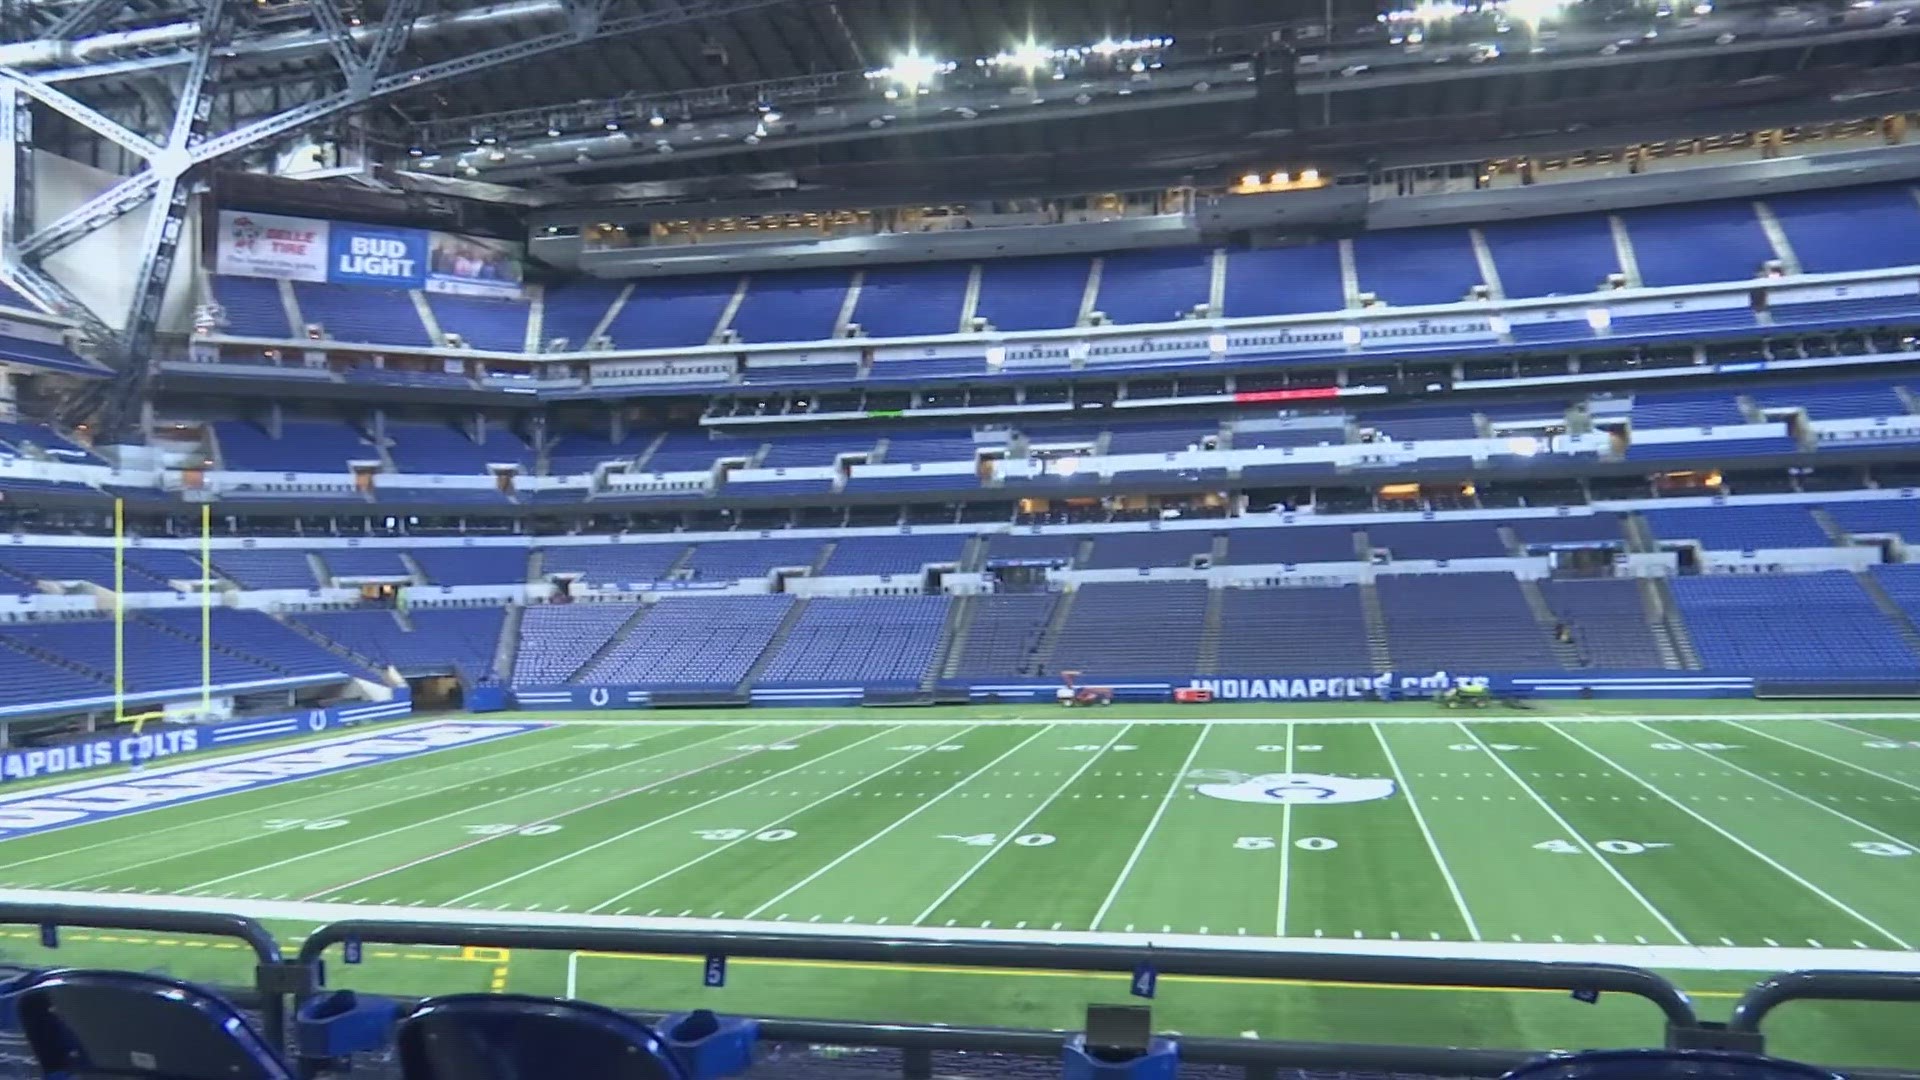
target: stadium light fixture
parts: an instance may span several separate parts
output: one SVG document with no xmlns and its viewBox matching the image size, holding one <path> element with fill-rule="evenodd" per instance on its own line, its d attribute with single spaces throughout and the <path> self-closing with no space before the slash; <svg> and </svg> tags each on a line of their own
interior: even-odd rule
<svg viewBox="0 0 1920 1080">
<path fill-rule="evenodd" d="M 1319 183 L 1320 179 L 1320 175 L 1317 169 L 1313 168 L 1302 169 L 1299 180 L 1302 184 L 1311 185 Z"/>
<path fill-rule="evenodd" d="M 1345 345 L 1356 346 L 1360 344 L 1362 339 L 1362 330 L 1357 326 L 1349 325 L 1342 328 L 1342 338 Z"/>
<path fill-rule="evenodd" d="M 667 123 L 666 119 L 663 115 L 656 111 L 650 116 L 649 121 L 650 126 L 656 128 L 662 127 Z"/>
<path fill-rule="evenodd" d="M 1010 52 L 995 58 L 996 62 L 1009 64 L 1024 70 L 1029 73 L 1036 73 L 1049 65 L 1054 60 L 1054 51 L 1050 48 L 1037 44 L 1031 38 Z"/>
<path fill-rule="evenodd" d="M 1261 176 L 1257 173 L 1249 173 L 1241 176 L 1241 186 L 1248 188 L 1258 188 L 1261 184 Z"/>
<path fill-rule="evenodd" d="M 1612 319 L 1610 310 L 1603 307 L 1597 307 L 1586 310 L 1585 319 L 1590 328 L 1596 331 L 1601 331 L 1610 328 Z"/>
</svg>

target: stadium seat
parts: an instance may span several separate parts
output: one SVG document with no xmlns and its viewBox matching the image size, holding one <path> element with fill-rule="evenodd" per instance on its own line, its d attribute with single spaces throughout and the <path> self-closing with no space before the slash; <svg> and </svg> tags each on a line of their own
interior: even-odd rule
<svg viewBox="0 0 1920 1080">
<path fill-rule="evenodd" d="M 1334 587 L 1234 588 L 1223 590 L 1217 673 L 1254 676 L 1364 671 L 1371 667 L 1368 633 L 1358 585 Z"/>
<path fill-rule="evenodd" d="M 830 339 L 850 286 L 851 274 L 846 268 L 762 273 L 753 275 L 730 325 L 743 343 Z"/>
<path fill-rule="evenodd" d="M 1196 306 L 1208 304 L 1212 280 L 1213 250 L 1209 248 L 1188 248 L 1159 251 L 1115 253 L 1104 258 L 1094 309 L 1103 312 L 1111 324 L 1173 322 L 1189 316 Z"/>
<path fill-rule="evenodd" d="M 976 312 L 998 330 L 1013 331 L 1067 328 L 1077 325 L 1092 263 L 1086 257 L 1040 257 L 1036 258 L 995 260 L 983 263 Z"/>
<path fill-rule="evenodd" d="M 232 336 L 267 338 L 285 340 L 295 337 L 280 291 L 280 283 L 275 279 L 221 275 L 214 275 L 211 280 L 213 298 L 222 308 L 226 318 L 221 331 Z"/>
<path fill-rule="evenodd" d="M 1491 222 L 1480 227 L 1499 276 L 1504 296 L 1513 299 L 1585 294 L 1599 291 L 1609 276 L 1619 272 L 1619 262 L 1610 224 L 1604 215 L 1592 214 L 1508 222 Z"/>
<path fill-rule="evenodd" d="M 123 971 L 69 970 L 48 972 L 23 985 L 13 999 L 21 1028 L 44 1075 L 89 1080 L 124 1077 L 146 1080 L 293 1080 L 294 1072 L 238 1008 L 205 988 L 172 979 Z"/>
<path fill-rule="evenodd" d="M 527 1080 L 534 1077 L 591 1077 L 597 1080 L 687 1080 L 687 1075 L 654 1030 L 612 1009 L 586 1002 L 506 994 L 467 994 L 431 998 L 420 1003 L 398 1027 L 395 1046 L 403 1080 Z"/>
<path fill-rule="evenodd" d="M 1451 304 L 1464 300 L 1473 287 L 1483 283 L 1468 231 L 1454 227 L 1366 232 L 1352 241 L 1359 292 L 1376 294 L 1384 303 L 1396 306 Z"/>
<path fill-rule="evenodd" d="M 851 320 L 872 338 L 949 334 L 958 331 L 972 265 L 965 263 L 937 263 L 920 265 L 869 267 Z"/>
</svg>

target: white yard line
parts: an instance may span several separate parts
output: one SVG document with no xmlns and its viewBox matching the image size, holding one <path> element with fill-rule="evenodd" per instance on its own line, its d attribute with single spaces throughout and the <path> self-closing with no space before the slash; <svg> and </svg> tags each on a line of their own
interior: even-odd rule
<svg viewBox="0 0 1920 1080">
<path fill-rule="evenodd" d="M 489 891 L 552 868 L 577 857 L 599 849 L 686 814 L 732 797 L 759 785 L 809 768 L 827 758 L 888 734 L 886 730 L 861 739 L 743 785 L 722 795 L 715 796 L 658 818 L 651 819 L 637 826 L 583 847 L 571 849 L 559 856 L 446 901 L 446 905 L 461 903 Z"/>
<path fill-rule="evenodd" d="M 346 849 L 368 841 L 382 838 L 559 787 L 580 782 L 585 779 L 624 768 L 665 755 L 700 746 L 737 732 L 722 731 L 708 738 L 658 753 L 646 755 L 582 775 L 455 810 L 426 819 L 410 822 L 369 836 L 347 841 L 314 851 L 294 855 L 271 863 L 253 867 L 188 887 L 188 891 L 207 888 L 227 881 Z"/>
<path fill-rule="evenodd" d="M 1286 937 L 1290 887 L 1290 853 L 1292 849 L 1292 828 L 1293 806 L 1290 800 L 1282 805 L 1281 859 L 1276 914 L 1276 936 Z M 1286 725 L 1284 761 L 1284 771 L 1291 776 L 1295 770 L 1295 725 L 1290 722 Z M 1098 927 L 1097 920 L 1093 927 Z"/>
<path fill-rule="evenodd" d="M 1381 728 L 1376 723 L 1372 728 L 1402 793 L 1407 803 L 1473 941 L 1482 941 L 1482 935 L 1469 909 L 1462 892 L 1441 851 L 1412 790 Z"/>
<path fill-rule="evenodd" d="M 1542 796 L 1522 779 L 1496 752 L 1489 747 L 1465 723 L 1457 723 L 1458 727 L 1504 772 L 1519 786 L 1563 829 L 1624 889 L 1631 895 L 1681 944 L 1691 944 L 1686 936 L 1642 893 Z"/>
<path fill-rule="evenodd" d="M 570 808 L 521 825 L 513 831 L 483 836 L 332 887 L 310 893 L 301 899 L 312 900 L 417 867 L 485 844 L 536 826 L 548 824 L 605 805 L 766 752 L 763 746 L 754 746 L 724 758 L 681 771 L 671 776 L 611 794 L 591 802 Z M 829 723 L 795 736 L 801 738 L 829 729 L 833 726 Z M 625 763 L 612 769 L 628 767 L 633 763 Z M 609 769 L 587 774 L 584 779 Z"/>
<path fill-rule="evenodd" d="M 816 870 L 746 914 L 744 918 L 753 919 L 813 882 L 978 778 L 1000 765 L 1005 760 L 1027 747 L 1030 743 L 1053 730 L 1052 725 L 1042 728 L 953 785 L 910 811 L 905 815 Z"/>
<path fill-rule="evenodd" d="M 1916 791 L 1920 791 L 1920 785 L 1881 773 L 1866 766 L 1855 763 L 1762 730 L 1729 719 L 1729 725 L 1747 733 L 1758 735 L 1812 755 L 1874 777 L 1878 779 Z"/>
<path fill-rule="evenodd" d="M 1813 883 L 1651 783 L 1632 772 L 1571 734 L 1550 723 L 1544 726 L 1581 748 L 1619 774 L 1634 781 L 1691 817 L 1846 914 L 1877 932 L 1903 949 L 1912 949 L 1905 941 Z"/>
<path fill-rule="evenodd" d="M 147 845 L 155 837 L 176 829 L 189 828 L 202 831 L 208 826 L 237 817 L 283 816 L 290 808 L 305 802 L 337 796 L 347 796 L 376 784 L 393 782 L 394 778 L 388 775 L 365 784 L 351 785 L 296 798 L 267 808 L 257 807 L 157 830 L 140 836 L 138 842 Z M 156 858 L 128 864 L 116 864 L 114 868 L 59 882 L 49 887 L 64 889 L 94 878 L 111 876 L 184 857 L 198 855 L 234 844 L 252 841 L 271 833 L 251 833 L 195 848 L 169 850 Z M 441 786 L 413 790 L 397 798 L 370 804 L 356 804 L 349 810 L 341 811 L 338 816 L 349 817 L 420 798 L 432 796 L 483 782 L 483 778 L 469 777 Z M 405 778 L 411 782 L 437 771 L 453 768 L 463 768 L 509 754 L 525 753 L 540 747 L 508 744 L 506 749 L 464 761 L 426 768 Z M 0 866 L 1 871 L 48 858 L 63 857 L 106 845 L 127 845 L 129 840 L 122 838 Z M 587 751 L 557 757 L 527 768 L 536 769 L 564 763 L 585 756 Z M 645 736 L 641 741 L 666 735 L 676 728 Z M 482 747 L 502 745 L 482 743 Z"/>
<path fill-rule="evenodd" d="M 1784 793 L 1839 818 L 1852 826 L 1875 834 L 1887 840 L 1910 848 L 1916 846 L 1913 842 L 1857 819 L 1827 804 L 1745 768 L 1713 752 L 1702 749 L 1689 743 L 1682 743 L 1689 749 L 1723 766 Z M 1639 726 L 1663 740 L 1672 737 L 1641 722 Z"/>
<path fill-rule="evenodd" d="M 983 867 L 1010 842 L 1019 835 L 1050 805 L 1103 756 L 1134 725 L 1128 724 L 1120 727 L 1097 752 L 1092 754 L 1077 768 L 1019 823 L 1002 835 L 998 842 L 948 887 L 912 921 L 911 925 L 918 926 L 964 886 Z"/>
<path fill-rule="evenodd" d="M 1189 949 L 1224 952 L 1306 952 L 1395 957 L 1482 958 L 1540 962 L 1617 963 L 1659 970 L 1774 972 L 1809 968 L 1920 974 L 1920 953 L 1871 949 L 1485 942 L 1323 938 L 1286 939 L 1247 936 L 919 926 L 596 915 L 573 913 L 444 909 L 355 904 L 35 890 L 0 890 L 0 902 L 114 907 L 153 911 L 223 912 L 250 918 L 318 925 L 340 920 L 421 921 L 480 927 L 504 925 L 581 929 L 663 930 L 681 934 L 764 933 L 830 938 L 885 938 L 940 942 L 1009 942 L 1017 944 L 1087 944 L 1126 948 Z"/>
<path fill-rule="evenodd" d="M 943 736 L 923 748 L 881 768 L 863 775 L 837 790 L 749 830 L 740 837 L 722 844 L 625 890 L 611 898 L 586 909 L 589 914 L 596 914 L 626 898 L 752 839 L 755 834 L 771 829 L 830 802 L 863 785 L 932 752 L 935 746 L 949 738 L 961 737 L 975 729 L 970 726 L 958 732 Z M 868 738 L 876 738 L 889 732 L 882 732 Z"/>
<path fill-rule="evenodd" d="M 1138 840 L 1115 882 L 1097 911 L 1089 928 L 1096 931 L 1122 890 L 1175 796 L 1185 783 L 1201 745 L 1213 729 L 1209 723 L 1199 733 L 1156 810 Z"/>
</svg>

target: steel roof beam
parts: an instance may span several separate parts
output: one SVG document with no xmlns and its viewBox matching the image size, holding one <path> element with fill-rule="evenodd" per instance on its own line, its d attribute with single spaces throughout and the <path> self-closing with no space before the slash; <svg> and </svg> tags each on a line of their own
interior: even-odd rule
<svg viewBox="0 0 1920 1080">
<path fill-rule="evenodd" d="M 108 140 L 121 146 L 149 163 L 159 154 L 161 147 L 37 78 L 15 70 L 0 69 L 0 87 L 8 86 L 31 97 Z"/>
<path fill-rule="evenodd" d="M 102 26 L 125 7 L 127 0 L 86 0 L 67 12 L 46 32 L 45 36 L 63 40 L 71 39 L 83 33 L 88 33 Z"/>
</svg>

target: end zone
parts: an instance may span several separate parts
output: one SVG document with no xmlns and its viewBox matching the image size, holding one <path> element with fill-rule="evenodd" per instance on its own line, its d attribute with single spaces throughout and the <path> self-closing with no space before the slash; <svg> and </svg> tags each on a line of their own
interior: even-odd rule
<svg viewBox="0 0 1920 1080">
<path fill-rule="evenodd" d="M 178 765 L 133 775 L 95 778 L 0 797 L 0 841 L 197 801 L 208 798 L 498 739 L 547 727 L 540 721 L 435 721 L 375 732 L 359 733 L 281 749 L 256 751 Z"/>
</svg>

